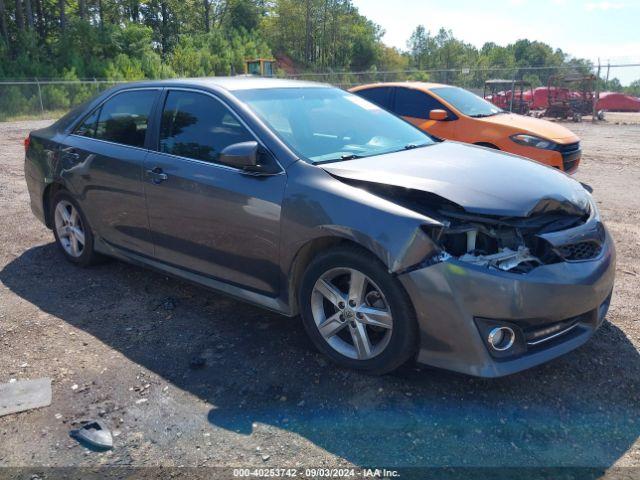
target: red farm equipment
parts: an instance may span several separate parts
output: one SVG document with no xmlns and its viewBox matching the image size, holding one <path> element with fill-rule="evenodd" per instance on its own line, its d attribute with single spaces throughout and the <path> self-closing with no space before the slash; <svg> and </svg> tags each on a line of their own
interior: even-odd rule
<svg viewBox="0 0 640 480">
<path fill-rule="evenodd" d="M 595 75 L 572 75 L 560 76 L 554 75 L 549 78 L 547 91 L 548 99 L 548 105 L 542 116 L 564 119 L 570 118 L 575 122 L 581 122 L 583 115 L 589 115 L 593 113 L 595 99 L 594 86 L 596 78 Z"/>
<path fill-rule="evenodd" d="M 524 115 L 528 115 L 532 107 L 533 91 L 531 83 L 527 81 L 520 80 L 492 79 L 485 82 L 484 91 L 484 98 L 500 108 L 504 110 Z"/>
</svg>

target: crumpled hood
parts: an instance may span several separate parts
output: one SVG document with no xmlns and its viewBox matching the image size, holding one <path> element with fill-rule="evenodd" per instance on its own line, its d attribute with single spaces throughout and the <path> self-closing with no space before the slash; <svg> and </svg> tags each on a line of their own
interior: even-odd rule
<svg viewBox="0 0 640 480">
<path fill-rule="evenodd" d="M 581 184 L 559 171 L 530 160 L 486 148 L 467 145 L 454 142 L 443 142 L 431 146 L 395 153 L 320 165 L 325 170 L 339 179 L 395 186 L 434 194 L 458 205 L 470 213 L 518 217 L 550 211 L 564 211 L 570 214 L 583 214 L 589 212 L 589 195 Z"/>
<path fill-rule="evenodd" d="M 577 142 L 580 140 L 577 135 L 567 128 L 557 123 L 532 117 L 509 113 L 507 114 L 502 114 L 476 119 L 475 120 L 487 123 L 510 127 L 514 130 L 514 133 L 525 133 L 537 136 L 565 144 Z"/>
</svg>

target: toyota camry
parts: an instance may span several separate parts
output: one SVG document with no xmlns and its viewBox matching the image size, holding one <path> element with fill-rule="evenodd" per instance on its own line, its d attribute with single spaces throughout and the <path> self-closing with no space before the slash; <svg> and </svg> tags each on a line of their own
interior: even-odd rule
<svg viewBox="0 0 640 480">
<path fill-rule="evenodd" d="M 52 230 L 61 252 L 72 263 L 86 267 L 105 255 L 159 270 L 288 316 L 299 316 L 314 345 L 336 364 L 372 373 L 386 373 L 413 359 L 421 363 L 478 376 L 494 377 L 514 373 L 560 356 L 585 343 L 605 319 L 614 283 L 615 249 L 588 189 L 557 169 L 488 148 L 436 140 L 414 126 L 361 97 L 326 85 L 284 80 L 238 77 L 147 82 L 119 86 L 102 94 L 45 129 L 33 131 L 25 141 L 25 173 L 34 214 Z"/>
</svg>

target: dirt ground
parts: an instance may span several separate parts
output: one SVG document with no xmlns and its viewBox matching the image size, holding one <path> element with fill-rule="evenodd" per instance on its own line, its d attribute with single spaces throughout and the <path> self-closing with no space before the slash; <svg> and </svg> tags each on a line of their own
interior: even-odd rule
<svg viewBox="0 0 640 480">
<path fill-rule="evenodd" d="M 608 321 L 585 346 L 551 363 L 503 379 L 483 380 L 433 369 L 412 367 L 384 377 L 371 377 L 333 367 L 314 351 L 298 319 L 284 318 L 160 274 L 116 261 L 82 270 L 68 264 L 54 246 L 52 234 L 32 216 L 23 175 L 23 139 L 29 130 L 47 125 L 47 121 L 0 123 L 0 382 L 51 376 L 53 383 L 53 405 L 42 409 L 0 417 L 0 466 L 88 466 L 111 465 L 162 466 L 316 467 L 345 465 L 366 466 L 469 466 L 640 467 L 640 126 L 633 121 L 569 124 L 583 139 L 584 158 L 575 178 L 592 186 L 603 216 L 615 238 L 618 254 L 617 281 Z M 115 449 L 103 453 L 88 451 L 68 435 L 82 420 L 102 419 L 114 432 Z M 192 368 L 189 361 L 199 356 L 207 360 L 202 368 Z"/>
</svg>

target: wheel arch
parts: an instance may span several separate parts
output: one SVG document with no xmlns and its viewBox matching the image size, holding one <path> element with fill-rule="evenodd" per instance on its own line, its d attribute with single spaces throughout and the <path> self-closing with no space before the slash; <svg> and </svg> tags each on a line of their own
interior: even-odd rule
<svg viewBox="0 0 640 480">
<path fill-rule="evenodd" d="M 45 222 L 45 224 L 49 229 L 53 229 L 53 224 L 51 216 L 51 203 L 55 195 L 60 191 L 68 191 L 63 184 L 58 182 L 53 182 L 46 186 L 43 192 L 42 202 Z"/>
<path fill-rule="evenodd" d="M 497 150 L 501 150 L 498 146 L 490 142 L 474 142 L 474 145 L 490 148 Z"/>
<path fill-rule="evenodd" d="M 291 264 L 288 275 L 287 282 L 288 303 L 290 308 L 291 315 L 296 315 L 299 313 L 298 296 L 298 289 L 300 288 L 302 276 L 310 263 L 318 256 L 332 248 L 339 247 L 350 246 L 359 250 L 376 258 L 385 264 L 384 260 L 377 255 L 370 249 L 355 241 L 348 238 L 337 236 L 322 236 L 310 240 L 301 246 L 296 253 Z"/>
</svg>

